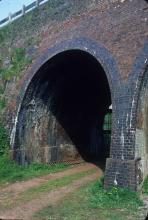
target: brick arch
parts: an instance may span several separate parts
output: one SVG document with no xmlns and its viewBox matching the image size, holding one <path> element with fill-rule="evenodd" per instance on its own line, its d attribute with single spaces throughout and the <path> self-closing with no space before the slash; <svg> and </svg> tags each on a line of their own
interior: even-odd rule
<svg viewBox="0 0 148 220">
<path fill-rule="evenodd" d="M 148 72 L 147 73 L 148 63 L 148 41 L 145 41 L 143 48 L 140 51 L 136 58 L 131 71 L 128 78 L 127 85 L 130 91 L 129 102 L 129 108 L 132 116 L 131 119 L 131 123 L 133 124 L 132 128 L 134 132 L 136 128 L 137 118 L 137 114 L 139 103 L 140 96 L 143 85 L 144 80 L 146 80 Z M 133 137 L 133 147 L 135 150 L 135 134 Z M 136 158 L 136 155 L 135 156 Z"/>
<path fill-rule="evenodd" d="M 32 78 L 43 64 L 57 54 L 68 50 L 77 50 L 75 49 L 81 50 L 88 53 L 98 60 L 98 61 L 102 66 L 105 72 L 109 82 L 109 84 L 113 91 L 114 91 L 116 86 L 115 85 L 116 83 L 120 85 L 121 83 L 121 76 L 115 60 L 111 53 L 108 50 L 105 46 L 100 43 L 97 42 L 87 38 L 74 38 L 76 39 L 66 40 L 61 42 L 45 50 L 41 56 L 37 59 L 35 61 L 32 65 L 31 70 L 27 73 L 25 81 L 26 81 L 22 86 L 20 97 L 21 100 L 22 94 L 23 93 L 24 93 Z"/>
<path fill-rule="evenodd" d="M 148 108 L 147 103 L 148 95 L 147 97 L 148 89 L 148 41 L 146 41 L 143 47 L 137 57 L 133 66 L 133 69 L 129 76 L 129 84 L 133 91 L 133 99 L 135 104 L 133 106 L 133 114 L 134 114 L 133 118 L 135 134 L 134 140 L 133 144 L 135 152 L 135 159 L 137 159 L 137 170 L 136 175 L 138 187 L 140 183 L 144 180 L 144 177 L 148 174 L 147 169 L 148 171 L 148 141 L 147 137 L 148 133 Z M 133 82 L 133 86 L 132 84 L 131 82 Z"/>
<path fill-rule="evenodd" d="M 112 137 L 110 151 L 110 156 L 107 160 L 105 175 L 105 186 L 107 187 L 112 185 L 116 185 L 129 187 L 134 190 L 137 190 L 137 180 L 139 173 L 138 169 L 139 165 L 139 161 L 136 157 L 135 142 L 136 120 L 139 94 L 141 90 L 140 90 L 148 58 L 147 55 L 148 47 L 148 43 L 146 42 L 143 48 L 137 57 L 135 61 L 131 72 L 126 83 L 121 80 L 118 68 L 114 59 L 107 49 L 104 46 L 89 39 L 83 38 L 72 39 L 64 41 L 54 46 L 47 49 L 40 58 L 37 59 L 27 74 L 23 82 L 19 97 L 18 98 L 18 110 L 16 114 L 16 118 L 11 135 L 11 145 L 14 149 L 15 144 L 17 124 L 20 111 L 24 98 L 26 91 L 32 80 L 35 75 L 42 65 L 55 56 L 60 53 L 71 50 L 79 50 L 87 53 L 94 57 L 101 65 L 104 70 L 109 83 L 111 94 L 113 111 L 112 126 Z"/>
<path fill-rule="evenodd" d="M 129 187 L 133 190 L 138 190 L 138 181 L 140 173 L 139 170 L 139 155 L 137 158 L 135 146 L 136 130 L 137 111 L 138 105 L 138 100 L 141 89 L 142 82 L 145 72 L 148 60 L 148 42 L 146 42 L 135 60 L 127 81 L 123 81 L 120 88 L 118 87 L 116 88 L 118 93 L 117 100 L 115 100 L 116 108 L 116 122 L 115 120 L 116 128 L 113 132 L 112 138 L 112 142 L 111 154 L 107 161 L 106 170 L 105 186 L 107 187 L 113 185 L 117 185 L 125 187 Z"/>
<path fill-rule="evenodd" d="M 107 49 L 104 46 L 89 39 L 83 38 L 79 38 L 81 39 L 75 39 L 64 41 L 46 50 L 41 57 L 37 59 L 35 63 L 33 64 L 31 69 L 27 74 L 23 82 L 19 97 L 18 98 L 18 111 L 17 111 L 15 123 L 11 134 L 11 145 L 13 149 L 15 149 L 16 141 L 16 137 L 17 125 L 20 112 L 23 101 L 27 90 L 33 78 L 42 65 L 46 63 L 49 60 L 60 53 L 72 50 L 79 50 L 87 53 L 94 57 L 101 65 L 105 72 L 109 83 L 111 93 L 113 110 L 113 115 L 114 113 L 114 98 L 116 94 L 116 88 L 117 84 L 120 88 L 121 82 L 120 75 L 114 59 Z M 114 128 L 114 122 L 113 124 L 113 130 Z"/>
</svg>

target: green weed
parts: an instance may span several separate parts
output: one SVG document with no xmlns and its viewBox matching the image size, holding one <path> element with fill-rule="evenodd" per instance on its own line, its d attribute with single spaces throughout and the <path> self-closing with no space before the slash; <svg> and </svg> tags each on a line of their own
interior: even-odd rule
<svg viewBox="0 0 148 220">
<path fill-rule="evenodd" d="M 123 188 L 113 187 L 107 190 L 104 189 L 101 181 L 96 181 L 90 188 L 90 203 L 91 207 L 96 208 L 120 208 L 136 210 L 142 203 L 139 197 L 138 193 L 132 191 L 126 188 Z"/>
<path fill-rule="evenodd" d="M 142 192 L 146 194 L 148 194 L 148 176 L 147 176 L 144 181 L 142 187 Z"/>
<path fill-rule="evenodd" d="M 0 111 L 6 107 L 6 101 L 4 97 L 1 98 L 0 96 Z"/>
<path fill-rule="evenodd" d="M 1 156 L 7 153 L 9 145 L 8 138 L 8 136 L 4 127 L 2 123 L 0 121 L 0 156 Z M 0 110 L 1 108 L 1 100 L 0 102 Z"/>
<path fill-rule="evenodd" d="M 24 48 L 15 48 L 11 50 L 10 57 L 10 65 L 8 67 L 4 67 L 0 69 L 0 74 L 3 80 L 7 81 L 11 79 L 12 77 L 17 76 L 21 73 L 20 72 L 32 61 L 27 57 L 26 56 L 26 52 Z"/>
<path fill-rule="evenodd" d="M 4 87 L 5 86 L 0 85 L 0 95 L 4 94 L 4 89 L 5 91 Z"/>
<path fill-rule="evenodd" d="M 3 184 L 7 182 L 11 182 L 20 181 L 39 176 L 49 173 L 60 171 L 69 167 L 69 165 L 62 163 L 57 164 L 53 165 L 42 164 L 38 163 L 33 163 L 29 165 L 25 166 L 21 166 L 16 163 L 15 161 L 11 160 L 10 160 L 8 156 L 5 155 L 0 157 L 0 184 Z"/>
</svg>

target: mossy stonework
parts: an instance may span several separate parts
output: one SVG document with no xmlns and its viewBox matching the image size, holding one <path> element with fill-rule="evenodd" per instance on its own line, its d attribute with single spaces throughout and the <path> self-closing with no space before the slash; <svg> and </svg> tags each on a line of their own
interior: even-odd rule
<svg viewBox="0 0 148 220">
<path fill-rule="evenodd" d="M 148 166 L 148 107 L 147 103 L 148 97 L 148 74 L 147 67 L 148 63 L 147 18 L 147 2 L 143 0 L 127 0 L 123 1 L 117 0 L 103 1 L 99 0 L 83 1 L 64 1 L 50 1 L 33 12 L 27 14 L 0 30 L 0 37 L 1 41 L 0 48 L 0 80 L 2 87 L 0 87 L 0 105 L 1 117 L 10 137 L 11 155 L 22 165 L 33 161 L 47 163 L 59 161 L 82 159 L 96 163 L 104 158 L 106 162 L 104 187 L 109 187 L 113 185 L 130 188 L 136 190 L 147 174 Z M 104 126 L 105 116 L 110 113 L 111 126 Z M 23 53 L 22 59 L 17 59 L 17 53 Z M 15 50 L 16 54 L 12 59 L 12 50 Z M 5 103 L 1 102 L 4 97 Z M 6 35 L 6 39 L 2 36 Z"/>
</svg>

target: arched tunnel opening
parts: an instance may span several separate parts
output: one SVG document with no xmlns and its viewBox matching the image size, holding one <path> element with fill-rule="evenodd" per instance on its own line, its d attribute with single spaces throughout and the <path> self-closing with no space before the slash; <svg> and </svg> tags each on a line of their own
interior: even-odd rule
<svg viewBox="0 0 148 220">
<path fill-rule="evenodd" d="M 16 149 L 15 158 L 20 164 L 29 163 L 32 161 L 51 162 L 76 159 L 80 157 L 89 162 L 97 163 L 109 156 L 111 121 L 111 109 L 108 108 L 111 106 L 111 93 L 106 73 L 97 59 L 88 53 L 80 50 L 68 50 L 70 51 L 61 52 L 50 59 L 40 68 L 31 81 L 25 94 L 18 120 L 15 145 Z"/>
</svg>

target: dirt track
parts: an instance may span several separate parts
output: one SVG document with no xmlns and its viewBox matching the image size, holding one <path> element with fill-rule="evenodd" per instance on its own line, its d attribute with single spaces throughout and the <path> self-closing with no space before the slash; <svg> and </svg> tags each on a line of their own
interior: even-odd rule
<svg viewBox="0 0 148 220">
<path fill-rule="evenodd" d="M 11 208 L 11 206 L 8 210 L 5 208 L 0 208 L 0 218 L 5 219 L 24 219 L 29 220 L 33 219 L 33 214 L 37 211 L 49 205 L 50 204 L 54 204 L 61 199 L 66 195 L 71 192 L 72 192 L 87 182 L 94 180 L 101 176 L 102 172 L 98 167 L 95 172 L 95 173 L 82 177 L 76 180 L 72 181 L 72 183 L 68 185 L 56 188 L 55 189 L 48 192 L 49 193 L 44 193 L 40 194 L 38 198 L 34 199 L 32 199 L 28 202 L 21 203 L 21 204 Z M 61 172 L 50 174 L 37 178 L 32 179 L 27 181 L 11 184 L 8 186 L 0 190 L 0 204 L 12 200 L 12 205 L 14 201 L 14 204 L 19 194 L 32 187 L 37 186 L 46 182 L 52 179 L 59 179 L 65 176 L 71 175 L 72 174 L 84 172 L 90 170 L 94 168 L 95 170 L 95 165 L 84 163 L 86 164 L 78 165 L 75 167 L 73 167 Z"/>
</svg>

